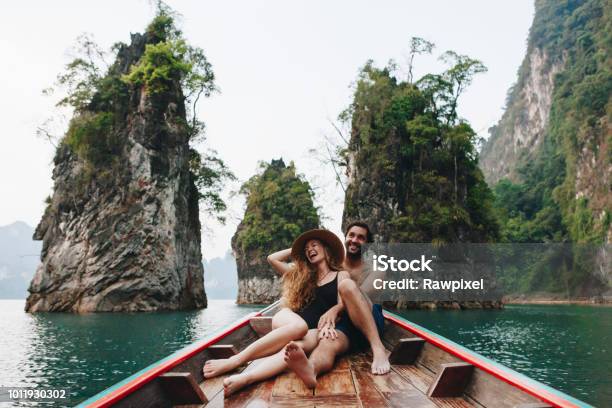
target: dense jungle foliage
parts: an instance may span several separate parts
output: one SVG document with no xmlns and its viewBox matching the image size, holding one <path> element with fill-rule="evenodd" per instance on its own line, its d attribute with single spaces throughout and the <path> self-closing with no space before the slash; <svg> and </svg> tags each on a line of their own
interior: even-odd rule
<svg viewBox="0 0 612 408">
<path fill-rule="evenodd" d="M 158 2 L 156 15 L 146 29 L 144 35 L 144 49 L 138 54 L 125 43 L 115 43 L 110 53 L 103 50 L 86 34 L 77 40 L 76 58 L 66 65 L 65 71 L 58 75 L 56 88 L 63 90 L 65 96 L 58 102 L 58 106 L 70 109 L 73 114 L 66 133 L 60 141 L 55 160 L 57 165 L 67 149 L 76 154 L 84 163 L 84 170 L 77 181 L 76 189 L 84 193 L 90 184 L 112 184 L 121 170 L 120 154 L 125 147 L 128 115 L 135 95 L 145 92 L 153 110 L 160 110 L 159 114 L 152 115 L 151 119 L 166 117 L 164 110 L 174 106 L 175 113 L 169 121 L 159 120 L 151 125 L 159 135 L 178 134 L 190 141 L 190 171 L 197 189 L 200 202 L 205 212 L 217 217 L 222 223 L 225 219 L 221 214 L 227 207 L 220 194 L 224 181 L 234 179 L 233 175 L 212 149 L 200 153 L 194 145 L 204 142 L 204 124 L 196 116 L 196 105 L 201 98 L 210 96 L 216 90 L 212 68 L 202 49 L 189 45 L 175 23 L 175 13 L 162 2 Z M 111 66 L 105 62 L 109 57 L 116 60 Z M 50 93 L 55 90 L 51 88 L 46 92 Z"/>
<path fill-rule="evenodd" d="M 413 82 L 411 66 L 407 80 L 394 75 L 398 68 L 392 63 L 383 68 L 376 68 L 371 60 L 362 69 L 356 82 L 352 105 L 339 117 L 350 124 L 351 134 L 349 146 L 339 153 L 346 164 L 368 181 L 355 180 L 347 187 L 344 215 L 345 220 L 360 218 L 367 220 L 376 208 L 394 208 L 384 221 L 388 226 L 385 231 L 377 231 L 383 240 L 403 242 L 485 242 L 497 239 L 498 226 L 492 210 L 493 197 L 478 166 L 477 135 L 467 122 L 459 117 L 457 111 L 459 97 L 477 74 L 487 70 L 480 61 L 447 50 L 440 58 L 449 68 L 440 74 L 428 74 Z M 431 53 L 434 44 L 419 38 L 413 38 L 411 45 L 411 65 L 417 55 Z"/>
<path fill-rule="evenodd" d="M 612 163 L 612 135 L 610 128 L 612 113 L 612 27 L 611 8 L 606 0 L 573 0 L 569 1 L 537 0 L 536 11 L 528 42 L 528 54 L 535 47 L 545 51 L 549 58 L 548 63 L 562 62 L 565 68 L 556 76 L 549 123 L 544 141 L 535 155 L 526 156 L 518 165 L 519 182 L 514 183 L 506 179 L 500 181 L 494 188 L 503 242 L 602 242 L 612 220 L 612 207 L 604 211 L 604 215 L 593 213 L 589 200 L 598 199 L 610 202 L 610 189 L 596 197 L 583 196 L 577 198 L 575 187 L 578 154 L 584 149 L 596 150 L 607 145 L 607 164 Z M 518 80 L 508 94 L 507 109 L 521 109 L 514 102 L 525 83 L 528 69 L 526 60 L 520 70 Z"/>
<path fill-rule="evenodd" d="M 260 173 L 253 176 L 241 187 L 241 193 L 246 196 L 246 209 L 245 214 L 235 236 L 232 247 L 253 255 L 254 251 L 262 256 L 272 252 L 290 247 L 295 238 L 303 232 L 320 226 L 320 220 L 318 210 L 313 201 L 314 193 L 309 184 L 301 175 L 297 174 L 293 163 L 286 165 L 283 160 L 273 160 L 269 163 L 262 163 Z"/>
</svg>

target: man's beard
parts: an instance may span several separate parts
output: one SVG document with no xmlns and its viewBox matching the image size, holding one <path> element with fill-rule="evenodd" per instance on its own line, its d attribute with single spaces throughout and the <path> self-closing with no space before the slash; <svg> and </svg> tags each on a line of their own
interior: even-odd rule
<svg viewBox="0 0 612 408">
<path fill-rule="evenodd" d="M 347 246 L 346 251 L 346 255 L 350 260 L 355 261 L 359 259 L 361 259 L 362 252 L 361 250 L 361 246 L 357 246 L 357 248 L 358 248 L 356 252 L 350 252 Z"/>
</svg>

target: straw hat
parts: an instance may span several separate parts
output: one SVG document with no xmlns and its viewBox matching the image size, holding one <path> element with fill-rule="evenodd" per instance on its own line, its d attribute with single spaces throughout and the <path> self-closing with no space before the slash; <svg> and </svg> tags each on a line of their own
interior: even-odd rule
<svg viewBox="0 0 612 408">
<path fill-rule="evenodd" d="M 331 231 L 324 229 L 314 229 L 303 233 L 295 240 L 292 246 L 291 251 L 292 258 L 295 259 L 300 258 L 305 260 L 304 248 L 306 243 L 310 240 L 315 239 L 325 243 L 330 248 L 331 252 L 330 256 L 334 257 L 339 266 L 344 261 L 345 253 L 344 246 L 340 239 Z"/>
</svg>

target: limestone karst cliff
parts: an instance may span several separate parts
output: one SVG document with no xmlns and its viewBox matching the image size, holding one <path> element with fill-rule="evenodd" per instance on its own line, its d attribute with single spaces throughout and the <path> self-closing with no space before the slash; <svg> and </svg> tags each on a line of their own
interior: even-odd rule
<svg viewBox="0 0 612 408">
<path fill-rule="evenodd" d="M 343 153 L 348 177 L 343 216 L 343 226 L 355 219 L 365 220 L 372 228 L 378 242 L 489 242 L 497 236 L 497 225 L 491 211 L 492 196 L 478 167 L 474 143 L 475 133 L 467 123 L 456 117 L 456 101 L 450 96 L 458 93 L 453 84 L 454 66 L 441 75 L 430 74 L 415 83 L 398 80 L 388 67 L 378 69 L 368 62 L 360 74 L 351 105 L 347 111 L 351 130 L 349 144 Z M 460 55 L 462 68 L 480 63 Z M 439 88 L 439 83 L 449 84 Z"/>
<path fill-rule="evenodd" d="M 295 238 L 304 231 L 319 227 L 320 221 L 317 210 L 313 203 L 314 194 L 309 184 L 301 175 L 297 174 L 293 163 L 287 165 L 280 159 L 262 164 L 261 172 L 253 177 L 243 185 L 241 191 L 246 197 L 246 207 L 244 216 L 232 239 L 232 247 L 238 268 L 238 288 L 237 303 L 242 304 L 272 303 L 280 298 L 280 278 L 268 264 L 266 258 L 270 253 L 290 247 Z"/>
<path fill-rule="evenodd" d="M 562 2 L 551 0 L 536 0 L 534 18 L 529 34 L 525 59 L 519 69 L 517 81 L 509 91 L 503 116 L 497 125 L 490 129 L 490 136 L 480 152 L 480 165 L 496 196 L 495 203 L 503 242 L 526 243 L 571 242 L 575 246 L 565 252 L 566 266 L 553 269 L 549 272 L 538 270 L 536 261 L 514 272 L 506 269 L 504 276 L 508 292 L 528 297 L 603 302 L 612 300 L 612 271 L 609 261 L 610 243 L 612 236 L 612 133 L 609 122 L 612 111 L 612 31 L 612 10 L 607 1 L 589 0 Z"/>
<path fill-rule="evenodd" d="M 192 131 L 187 124 L 185 100 L 181 80 L 186 73 L 181 59 L 190 49 L 180 40 L 169 16 L 161 12 L 144 34 L 133 34 L 129 45 L 119 43 L 115 61 L 106 74 L 97 80 L 89 98 L 74 104 L 75 112 L 68 131 L 57 149 L 53 170 L 54 190 L 33 238 L 43 241 L 41 262 L 30 285 L 26 311 L 108 312 L 192 309 L 206 307 L 200 246 L 199 195 L 193 170 L 193 161 L 200 156 L 188 145 Z M 76 99 L 83 94 L 72 94 Z"/>
<path fill-rule="evenodd" d="M 555 75 L 561 71 L 564 64 L 563 59 L 552 61 L 549 55 L 546 51 L 534 47 L 525 58 L 522 82 L 523 86 L 514 90 L 514 109 L 506 110 L 504 115 L 499 124 L 490 130 L 491 136 L 483 147 L 480 156 L 480 164 L 488 183 L 493 185 L 504 177 L 516 180 L 519 176 L 517 172 L 517 164 L 522 155 L 528 155 L 536 151 L 541 144 L 544 138 L 550 112 Z"/>
<path fill-rule="evenodd" d="M 349 144 L 343 154 L 347 171 L 347 183 L 343 216 L 343 226 L 356 219 L 366 221 L 372 229 L 376 243 L 422 243 L 491 242 L 497 238 L 497 224 L 492 211 L 492 195 L 477 164 L 475 145 L 475 133 L 465 121 L 459 119 L 456 114 L 458 83 L 485 68 L 476 60 L 450 52 L 455 62 L 443 74 L 429 74 L 414 83 L 396 77 L 390 67 L 377 68 L 370 62 L 363 68 L 356 85 L 352 103 L 343 116 L 351 128 Z M 432 299 L 416 301 L 406 294 L 391 302 L 389 306 L 416 308 L 454 308 L 499 307 L 499 299 L 480 301 L 473 299 L 454 301 Z"/>
<path fill-rule="evenodd" d="M 495 188 L 503 214 L 502 225 L 506 239 L 515 242 L 571 241 L 576 242 L 610 242 L 612 238 L 612 133 L 610 124 L 612 85 L 611 32 L 612 12 L 608 2 L 599 0 L 560 2 L 552 0 L 536 0 L 535 13 L 528 40 L 527 53 L 518 73 L 518 80 L 509 91 L 504 113 L 498 124 L 490 129 L 490 137 L 483 146 L 480 156 L 480 165 L 489 184 Z"/>
</svg>

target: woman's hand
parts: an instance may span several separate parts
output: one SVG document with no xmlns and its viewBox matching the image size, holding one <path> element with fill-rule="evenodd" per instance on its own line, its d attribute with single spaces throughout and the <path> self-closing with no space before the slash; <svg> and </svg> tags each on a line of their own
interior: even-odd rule
<svg viewBox="0 0 612 408">
<path fill-rule="evenodd" d="M 333 329 L 335 329 L 335 324 L 338 319 L 338 316 L 341 310 L 341 308 L 337 306 L 332 307 L 320 317 L 317 328 L 320 330 L 325 326 L 329 326 Z"/>
</svg>

